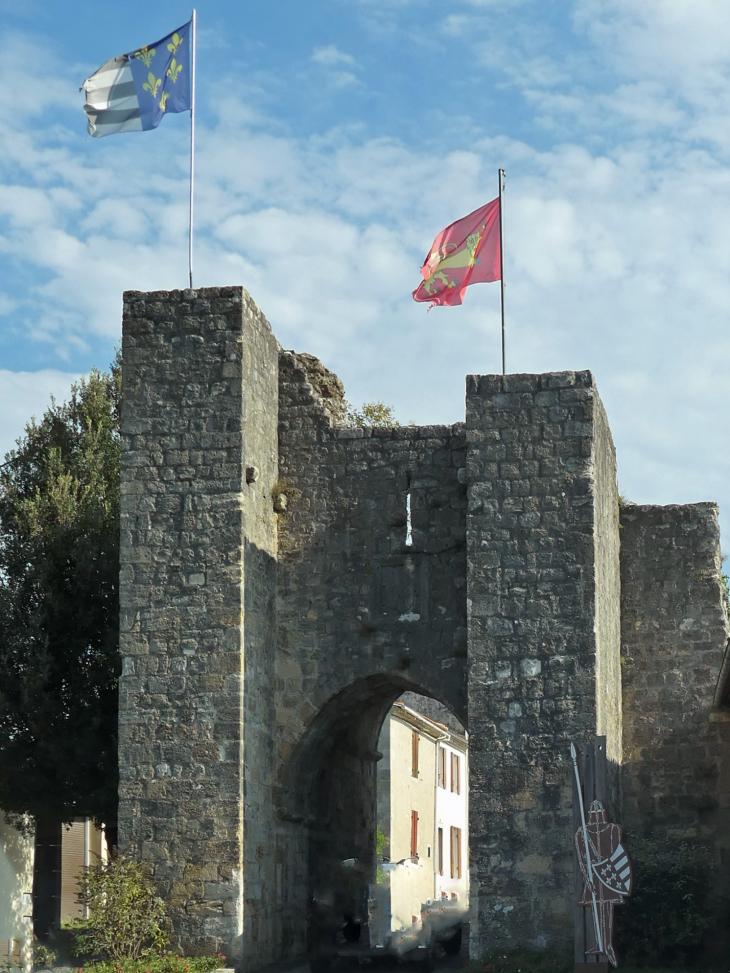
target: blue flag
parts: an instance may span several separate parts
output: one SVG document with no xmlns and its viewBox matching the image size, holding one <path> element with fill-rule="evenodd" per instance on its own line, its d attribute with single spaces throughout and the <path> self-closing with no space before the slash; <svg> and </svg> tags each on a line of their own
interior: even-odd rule
<svg viewBox="0 0 730 973">
<path fill-rule="evenodd" d="M 165 114 L 190 110 L 192 103 L 192 87 L 191 20 L 156 43 L 109 60 L 83 83 L 86 94 L 84 109 L 88 119 L 88 131 L 95 138 L 126 131 L 143 131 L 156 128 Z"/>
</svg>

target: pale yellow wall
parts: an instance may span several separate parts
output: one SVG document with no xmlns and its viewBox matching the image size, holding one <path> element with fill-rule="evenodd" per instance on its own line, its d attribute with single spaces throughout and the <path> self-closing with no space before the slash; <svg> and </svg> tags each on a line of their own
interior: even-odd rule
<svg viewBox="0 0 730 973">
<path fill-rule="evenodd" d="M 391 827 L 390 832 L 390 857 L 393 862 L 411 855 L 411 811 L 416 810 L 419 815 L 418 842 L 419 865 L 415 866 L 402 866 L 390 872 L 392 929 L 411 926 L 411 916 L 420 916 L 421 904 L 434 897 L 434 787 L 436 768 L 436 742 L 421 732 L 419 747 L 419 778 L 412 777 L 412 727 L 394 715 L 390 715 L 390 728 Z"/>
<path fill-rule="evenodd" d="M 15 829 L 6 823 L 2 811 L 0 811 L 0 941 L 4 941 L 7 951 L 7 941 L 13 939 L 24 939 L 30 926 L 21 919 L 23 915 L 30 912 L 30 904 L 23 894 L 32 892 L 34 843 L 32 838 L 25 838 Z M 0 962 L 6 957 L 0 955 Z"/>
</svg>

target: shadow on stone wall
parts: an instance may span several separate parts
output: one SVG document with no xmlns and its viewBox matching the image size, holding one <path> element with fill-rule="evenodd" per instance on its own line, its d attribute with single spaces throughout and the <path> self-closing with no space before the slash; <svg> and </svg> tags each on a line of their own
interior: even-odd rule
<svg viewBox="0 0 730 973">
<path fill-rule="evenodd" d="M 708 725 L 707 729 L 715 741 L 708 758 L 707 733 L 700 734 L 692 746 L 687 742 L 681 747 L 673 734 L 668 734 L 659 757 L 648 752 L 645 759 L 628 762 L 621 767 L 624 807 L 621 822 L 624 826 L 627 846 L 635 861 L 635 885 L 633 898 L 617 912 L 617 942 L 624 958 L 644 963 L 717 962 L 730 955 L 730 743 L 730 722 Z"/>
</svg>

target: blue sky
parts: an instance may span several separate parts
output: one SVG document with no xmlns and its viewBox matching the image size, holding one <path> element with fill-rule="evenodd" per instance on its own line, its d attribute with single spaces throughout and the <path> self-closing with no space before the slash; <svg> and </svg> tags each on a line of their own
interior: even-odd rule
<svg viewBox="0 0 730 973">
<path fill-rule="evenodd" d="M 264 3 L 200 0 L 199 22 L 196 285 L 243 284 L 262 307 L 284 347 L 315 353 L 343 379 L 351 402 L 382 398 L 404 422 L 454 422 L 463 416 L 464 374 L 499 370 L 499 285 L 475 285 L 461 308 L 427 310 L 410 299 L 425 252 L 437 231 L 496 195 L 498 166 L 507 170 L 505 226 L 509 371 L 592 368 L 606 406 L 618 449 L 620 489 L 635 501 L 664 503 L 714 499 L 730 510 L 730 483 L 725 414 L 730 356 L 730 6 L 722 0 L 322 0 Z M 188 19 L 190 9 L 173 2 L 0 1 L 0 453 L 11 447 L 29 414 L 42 412 L 51 393 L 63 397 L 74 377 L 110 360 L 120 336 L 121 291 L 186 286 L 188 115 L 168 116 L 157 131 L 89 139 L 78 85 L 107 58 L 159 38 Z"/>
</svg>

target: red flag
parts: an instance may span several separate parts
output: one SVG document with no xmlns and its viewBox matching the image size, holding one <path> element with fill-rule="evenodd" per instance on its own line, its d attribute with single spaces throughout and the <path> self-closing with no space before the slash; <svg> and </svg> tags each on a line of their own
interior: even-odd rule
<svg viewBox="0 0 730 973">
<path fill-rule="evenodd" d="M 413 294 L 414 300 L 421 302 L 431 301 L 430 306 L 442 305 L 452 306 L 461 305 L 467 285 L 479 282 L 492 282 L 501 279 L 500 260 L 500 202 L 499 197 L 447 227 L 438 234 L 421 269 L 423 280 Z"/>
</svg>

